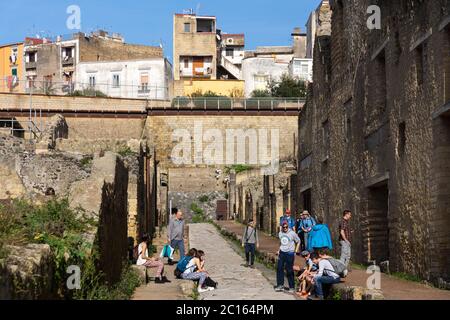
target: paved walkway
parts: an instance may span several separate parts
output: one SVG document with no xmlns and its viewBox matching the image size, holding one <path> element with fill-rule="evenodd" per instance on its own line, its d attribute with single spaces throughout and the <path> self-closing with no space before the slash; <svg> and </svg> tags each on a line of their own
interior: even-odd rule
<svg viewBox="0 0 450 320">
<path fill-rule="evenodd" d="M 190 298 L 183 291 L 181 286 L 187 283 L 183 280 L 175 279 L 174 272 L 176 265 L 170 266 L 167 263 L 167 259 L 164 259 L 165 267 L 165 272 L 171 283 L 161 284 L 157 284 L 153 281 L 151 281 L 147 284 L 137 288 L 131 300 L 189 300 Z M 165 229 L 160 236 L 153 240 L 153 243 L 157 248 L 159 255 L 167 240 Z M 154 277 L 156 269 L 147 270 L 150 277 Z M 177 253 L 174 255 L 175 261 L 180 260 Z M 185 241 L 185 247 L 188 248 L 187 235 Z"/>
<path fill-rule="evenodd" d="M 381 288 L 384 295 L 385 299 L 390 300 L 450 300 L 450 291 L 441 290 L 418 283 L 399 279 L 382 273 L 381 278 Z M 365 287 L 368 276 L 364 270 L 354 268 L 346 279 L 346 284 L 350 286 L 358 286 Z M 279 248 L 279 243 L 277 239 L 265 234 L 260 233 L 260 247 L 259 251 L 264 252 L 276 253 Z M 244 225 L 232 221 L 218 221 L 217 223 L 221 228 L 234 233 L 241 239 L 244 231 Z M 305 260 L 297 255 L 296 260 L 296 264 L 303 265 Z"/>
<path fill-rule="evenodd" d="M 243 259 L 220 234 L 214 226 L 210 224 L 191 224 L 189 227 L 189 237 L 190 247 L 205 251 L 206 257 L 206 267 L 212 279 L 218 282 L 219 286 L 217 290 L 201 294 L 201 299 L 208 300 L 295 300 L 293 295 L 285 293 L 276 293 L 273 288 L 273 284 L 268 281 L 259 270 L 247 268 L 241 265 L 244 263 Z"/>
</svg>

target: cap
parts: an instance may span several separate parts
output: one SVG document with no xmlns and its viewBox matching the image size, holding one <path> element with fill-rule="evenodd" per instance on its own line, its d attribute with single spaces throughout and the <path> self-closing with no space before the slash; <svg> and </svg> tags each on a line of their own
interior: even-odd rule
<svg viewBox="0 0 450 320">
<path fill-rule="evenodd" d="M 304 257 L 308 256 L 310 253 L 310 252 L 306 250 L 301 252 L 301 256 Z"/>
<path fill-rule="evenodd" d="M 286 209 L 286 214 L 291 214 L 291 213 L 290 209 Z"/>
</svg>

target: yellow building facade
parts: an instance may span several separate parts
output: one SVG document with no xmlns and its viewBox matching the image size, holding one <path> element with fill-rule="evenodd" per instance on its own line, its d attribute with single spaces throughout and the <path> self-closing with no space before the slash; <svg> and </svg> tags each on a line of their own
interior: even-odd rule
<svg viewBox="0 0 450 320">
<path fill-rule="evenodd" d="M 190 96 L 196 93 L 205 93 L 209 91 L 217 94 L 222 96 L 233 97 L 239 98 L 244 96 L 245 82 L 240 80 L 183 80 L 184 88 L 184 96 Z"/>
<path fill-rule="evenodd" d="M 23 66 L 24 47 L 24 43 L 13 43 L 15 44 L 1 45 L 0 48 L 0 92 L 10 92 L 19 93 L 24 91 L 25 84 L 24 83 L 24 75 L 23 71 L 24 65 Z"/>
</svg>

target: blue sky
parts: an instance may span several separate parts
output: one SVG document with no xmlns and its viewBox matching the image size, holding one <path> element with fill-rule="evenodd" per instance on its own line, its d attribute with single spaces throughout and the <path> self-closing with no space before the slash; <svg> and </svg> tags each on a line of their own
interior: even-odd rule
<svg viewBox="0 0 450 320">
<path fill-rule="evenodd" d="M 20 0 L 8 1 L 2 0 L 2 19 L 0 19 L 0 44 L 22 41 L 26 36 L 33 36 L 39 31 L 51 36 L 74 33 L 66 28 L 66 21 L 68 17 L 66 10 L 69 5 L 78 5 L 81 9 L 81 27 L 83 32 L 89 32 L 99 28 L 120 33 L 124 36 L 127 43 L 133 43 L 151 45 L 158 45 L 163 42 L 165 54 L 172 61 L 172 41 L 173 13 L 182 13 L 184 9 L 199 9 L 198 13 L 202 15 L 213 15 L 217 16 L 219 28 L 228 33 L 246 33 L 246 49 L 253 49 L 261 45 L 287 45 L 291 43 L 290 33 L 294 27 L 299 26 L 304 30 L 310 12 L 318 6 L 320 0 L 162 0 L 130 0 L 126 1 L 96 0 Z"/>
</svg>

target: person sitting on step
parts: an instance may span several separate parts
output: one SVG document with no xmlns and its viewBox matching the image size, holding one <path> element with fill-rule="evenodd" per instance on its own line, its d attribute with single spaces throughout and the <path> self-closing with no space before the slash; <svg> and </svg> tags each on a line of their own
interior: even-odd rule
<svg viewBox="0 0 450 320">
<path fill-rule="evenodd" d="M 139 266 L 144 266 L 148 268 L 156 268 L 156 272 L 155 283 L 161 284 L 170 282 L 164 274 L 164 264 L 159 258 L 149 257 L 148 246 L 149 238 L 149 234 L 144 234 L 141 239 L 141 241 L 138 247 L 138 258 L 136 264 Z"/>
<path fill-rule="evenodd" d="M 197 250 L 191 249 L 188 253 L 188 257 L 192 257 L 188 263 L 185 269 L 181 275 L 181 279 L 188 280 L 199 281 L 198 286 L 198 292 L 201 293 L 215 289 L 210 287 L 204 288 L 205 281 L 208 277 L 207 273 L 202 267 L 200 259 Z"/>
</svg>

